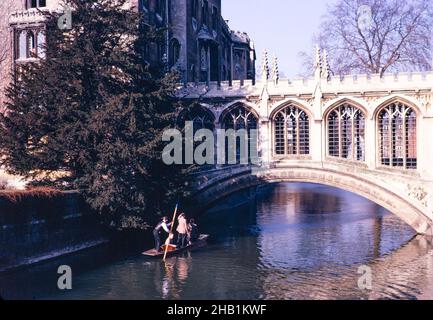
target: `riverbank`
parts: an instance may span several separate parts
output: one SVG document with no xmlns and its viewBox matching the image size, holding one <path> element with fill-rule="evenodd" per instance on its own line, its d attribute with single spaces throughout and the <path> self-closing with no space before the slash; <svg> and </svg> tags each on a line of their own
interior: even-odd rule
<svg viewBox="0 0 433 320">
<path fill-rule="evenodd" d="M 0 272 L 20 268 L 99 246 L 108 242 L 109 238 L 108 230 L 100 223 L 96 214 L 92 212 L 77 192 L 62 192 L 44 189 L 40 190 L 12 192 L 0 192 Z"/>
</svg>

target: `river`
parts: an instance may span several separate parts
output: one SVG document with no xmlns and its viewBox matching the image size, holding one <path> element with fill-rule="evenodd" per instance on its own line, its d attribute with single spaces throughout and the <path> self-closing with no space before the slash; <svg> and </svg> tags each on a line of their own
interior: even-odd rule
<svg viewBox="0 0 433 320">
<path fill-rule="evenodd" d="M 221 202 L 198 219 L 202 232 L 211 234 L 211 238 L 207 246 L 169 259 L 166 263 L 135 254 L 125 257 L 107 258 L 107 253 L 98 252 L 88 255 L 76 255 L 67 259 L 73 270 L 73 290 L 61 291 L 57 289 L 56 263 L 52 262 L 0 276 L 0 294 L 8 299 L 227 299 L 433 299 L 433 247 L 431 239 L 415 235 L 414 231 L 397 217 L 379 206 L 359 196 L 337 189 L 321 185 L 280 183 L 257 188 L 255 197 L 236 206 L 242 200 L 234 196 Z M 362 270 L 371 272 L 371 288 L 359 287 L 360 278 L 365 276 Z"/>
</svg>

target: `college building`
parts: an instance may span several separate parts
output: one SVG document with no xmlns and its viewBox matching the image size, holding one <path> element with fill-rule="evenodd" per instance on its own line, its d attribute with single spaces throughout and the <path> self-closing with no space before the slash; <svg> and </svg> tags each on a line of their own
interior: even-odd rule
<svg viewBox="0 0 433 320">
<path fill-rule="evenodd" d="M 170 70 L 175 69 L 179 71 L 183 82 L 199 82 L 203 83 L 240 80 L 255 80 L 255 61 L 256 57 L 253 43 L 246 33 L 232 31 L 221 15 L 221 0 L 129 0 L 127 4 L 129 10 L 136 10 L 143 13 L 144 26 L 165 28 L 165 41 L 161 44 L 150 43 L 144 48 L 147 61 L 156 65 L 160 64 Z M 0 51 L 0 104 L 3 105 L 5 88 L 11 79 L 11 72 L 20 64 L 44 58 L 45 33 L 44 16 L 43 11 L 64 12 L 61 0 L 4 0 L 0 6 L 3 16 L 0 21 L 0 34 L 5 41 L 2 39 Z"/>
</svg>

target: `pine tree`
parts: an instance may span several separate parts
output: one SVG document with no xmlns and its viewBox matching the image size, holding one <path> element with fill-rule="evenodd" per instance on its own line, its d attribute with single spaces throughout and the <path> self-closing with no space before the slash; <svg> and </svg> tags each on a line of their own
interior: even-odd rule
<svg viewBox="0 0 433 320">
<path fill-rule="evenodd" d="M 144 28 L 139 14 L 123 7 L 125 0 L 68 0 L 67 5 L 72 8 L 72 30 L 62 30 L 57 28 L 58 15 L 47 15 L 47 32 L 46 59 L 22 66 L 17 74 L 17 79 L 8 89 L 7 113 L 0 118 L 0 148 L 3 156 L 2 163 L 10 173 L 33 179 L 33 183 L 79 190 L 91 206 L 103 215 L 107 222 L 120 226 L 137 222 L 141 225 L 152 220 L 155 215 L 162 212 L 170 201 L 181 193 L 183 177 L 179 168 L 165 166 L 161 161 L 162 131 L 175 123 L 177 103 L 173 95 L 178 78 L 175 74 L 165 74 L 160 66 L 153 67 L 146 63 L 143 55 L 146 44 L 160 42 L 162 30 Z"/>
</svg>

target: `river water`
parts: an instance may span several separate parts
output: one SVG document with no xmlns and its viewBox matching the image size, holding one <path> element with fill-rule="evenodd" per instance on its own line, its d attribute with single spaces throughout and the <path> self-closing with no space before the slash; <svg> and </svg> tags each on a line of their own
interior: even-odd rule
<svg viewBox="0 0 433 320">
<path fill-rule="evenodd" d="M 254 198 L 239 205 L 240 199 L 235 196 L 225 200 L 199 218 L 201 232 L 212 234 L 207 246 L 169 259 L 166 263 L 138 255 L 108 260 L 106 254 L 98 253 L 85 256 L 77 255 L 69 258 L 73 271 L 73 289 L 65 292 L 57 289 L 56 265 L 52 263 L 0 276 L 0 293 L 4 298 L 23 299 L 245 299 L 433 299 L 433 247 L 431 239 L 415 235 L 414 231 L 395 216 L 368 200 L 347 192 L 321 185 L 280 183 L 259 188 Z M 368 276 L 371 270 L 371 288 Z"/>
</svg>

